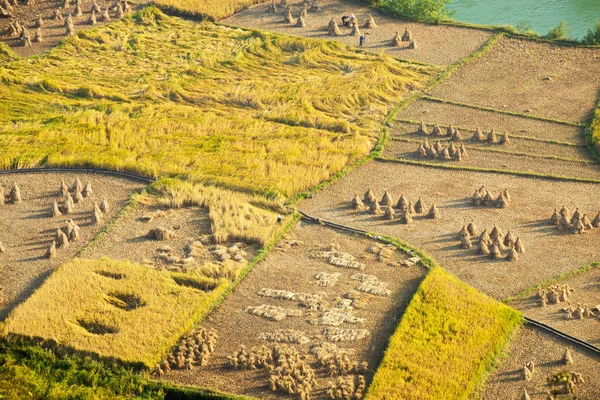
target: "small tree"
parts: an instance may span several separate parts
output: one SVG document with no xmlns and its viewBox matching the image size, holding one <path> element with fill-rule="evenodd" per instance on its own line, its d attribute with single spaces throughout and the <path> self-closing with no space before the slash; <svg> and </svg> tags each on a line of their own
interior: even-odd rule
<svg viewBox="0 0 600 400">
<path fill-rule="evenodd" d="M 570 35 L 570 29 L 569 27 L 564 20 L 561 20 L 557 25 L 557 26 L 551 29 L 546 36 L 547 39 L 554 40 L 568 40 Z"/>
<path fill-rule="evenodd" d="M 596 19 L 594 28 L 592 29 L 588 29 L 588 31 L 584 38 L 583 37 L 582 43 L 590 45 L 600 45 L 600 20 Z"/>
</svg>

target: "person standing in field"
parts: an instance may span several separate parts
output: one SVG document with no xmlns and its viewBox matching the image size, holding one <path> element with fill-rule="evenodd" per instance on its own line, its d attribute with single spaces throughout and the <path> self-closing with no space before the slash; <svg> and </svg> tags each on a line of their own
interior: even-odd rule
<svg viewBox="0 0 600 400">
<path fill-rule="evenodd" d="M 359 39 L 359 47 L 362 48 L 366 40 L 366 35 L 368 35 L 368 33 L 364 33 L 366 34 L 361 35 Z"/>
</svg>

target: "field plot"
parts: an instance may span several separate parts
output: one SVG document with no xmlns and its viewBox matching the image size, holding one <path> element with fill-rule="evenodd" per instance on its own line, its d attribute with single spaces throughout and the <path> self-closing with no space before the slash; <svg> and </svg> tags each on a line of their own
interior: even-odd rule
<svg viewBox="0 0 600 400">
<path fill-rule="evenodd" d="M 452 76 L 433 89 L 430 93 L 436 97 L 463 103 L 522 113 L 574 122 L 583 122 L 589 117 L 596 104 L 600 85 L 600 50 L 594 49 L 582 48 L 504 37 L 488 52 L 479 59 L 455 72 Z"/>
<path fill-rule="evenodd" d="M 532 399 L 545 399 L 552 388 L 547 382 L 547 378 L 551 378 L 561 373 L 565 375 L 575 372 L 581 375 L 586 383 L 575 383 L 574 397 L 563 393 L 555 399 L 565 399 L 576 398 L 580 400 L 596 400 L 600 391 L 600 371 L 598 367 L 599 360 L 598 355 L 585 351 L 553 335 L 524 326 L 512 338 L 509 346 L 507 359 L 501 361 L 495 372 L 488 378 L 485 386 L 480 394 L 481 400 L 495 400 L 500 398 L 513 399 L 521 399 L 525 390 Z M 529 382 L 523 379 L 524 364 L 534 362 L 534 369 Z M 562 360 L 567 347 L 571 355 L 573 363 L 567 366 Z M 564 390 L 565 385 L 556 385 L 555 390 Z"/>
<path fill-rule="evenodd" d="M 246 352 L 251 353 L 253 347 L 272 346 L 273 342 L 261 336 L 271 334 L 285 341 L 279 345 L 289 346 L 308 357 L 308 363 L 316 372 L 316 386 L 311 393 L 311 398 L 323 399 L 329 382 L 335 382 L 336 378 L 327 375 L 324 368 L 316 365 L 313 353 L 319 345 L 328 346 L 337 345 L 337 349 L 327 351 L 329 358 L 339 351 L 345 351 L 352 362 L 369 362 L 368 370 L 356 371 L 347 376 L 363 375 L 368 383 L 403 312 L 427 271 L 418 265 L 408 267 L 399 265 L 407 256 L 376 241 L 311 224 L 300 223 L 288 238 L 283 240 L 280 245 L 249 273 L 225 302 L 202 323 L 202 328 L 216 331 L 218 337 L 217 344 L 206 367 L 197 367 L 191 370 L 173 370 L 164 376 L 168 380 L 263 398 L 276 398 L 284 395 L 269 391 L 269 373 L 264 369 L 237 370 L 227 366 L 227 358 L 240 350 L 243 344 Z M 277 292 L 262 289 L 271 289 L 297 293 L 295 298 L 287 300 L 270 297 Z M 283 318 L 258 315 L 271 306 L 280 308 L 279 312 L 289 316 Z M 344 262 L 338 266 L 330 264 L 339 256 L 347 258 L 349 254 L 357 258 L 352 263 Z M 325 256 L 332 251 L 332 244 L 336 256 L 331 259 Z M 298 343 L 285 343 L 286 337 Z M 303 297 L 304 307 L 299 306 Z M 297 398 L 296 394 L 285 398 Z"/>
<path fill-rule="evenodd" d="M 368 51 L 388 54 L 395 57 L 438 65 L 446 65 L 456 62 L 477 50 L 493 35 L 488 31 L 439 25 L 416 23 L 397 19 L 386 15 L 378 10 L 368 7 L 364 2 L 353 0 L 348 1 L 330 0 L 319 1 L 320 11 L 308 11 L 305 28 L 296 27 L 296 21 L 303 8 L 303 1 L 296 0 L 290 3 L 294 23 L 285 23 L 284 18 L 287 13 L 285 7 L 280 7 L 276 13 L 268 12 L 271 3 L 258 5 L 250 8 L 222 21 L 226 24 L 318 39 L 336 40 L 345 44 L 359 47 L 359 36 L 353 36 L 351 27 L 342 25 L 341 17 L 353 14 L 357 17 L 360 33 L 368 33 L 367 40 L 363 48 Z M 408 49 L 409 42 L 403 42 L 401 46 L 391 46 L 392 40 L 397 31 L 402 35 L 407 27 L 417 43 L 417 49 Z M 341 30 L 340 36 L 328 36 L 328 25 L 333 17 Z M 363 28 L 371 13 L 377 25 L 376 29 Z"/>
<path fill-rule="evenodd" d="M 74 37 L 44 56 L 9 62 L 0 67 L 0 128 L 4 133 L 1 144 L 0 167 L 40 165 L 91 165 L 157 176 L 166 173 L 186 175 L 200 181 L 209 181 L 231 188 L 282 196 L 287 196 L 317 184 L 352 161 L 368 153 L 379 136 L 382 121 L 392 106 L 404 96 L 420 88 L 439 69 L 400 62 L 391 58 L 351 51 L 335 42 L 325 43 L 229 28 L 206 23 L 200 24 L 164 15 L 154 7 L 147 7 L 135 15 Z"/>
<path fill-rule="evenodd" d="M 96 174 L 62 173 L 20 173 L 0 175 L 0 186 L 4 192 L 3 196 L 8 195 L 15 181 L 20 189 L 22 202 L 17 204 L 7 201 L 0 208 L 0 240 L 5 251 L 0 253 L 0 284 L 4 288 L 3 293 L 4 301 L 1 305 L 1 315 L 3 319 L 11 309 L 31 294 L 46 278 L 52 270 L 72 257 L 108 222 L 112 220 L 126 204 L 134 192 L 142 189 L 146 185 L 122 178 Z M 52 217 L 53 201 L 57 202 L 60 208 L 63 204 L 62 197 L 59 193 L 62 179 L 70 189 L 78 177 L 85 187 L 89 181 L 92 189 L 89 195 L 74 205 L 73 213 Z M 64 228 L 68 220 L 72 220 L 80 227 L 78 240 L 66 247 L 57 249 L 55 258 L 47 259 L 45 255 L 52 241 L 56 239 L 57 228 Z M 92 226 L 92 213 L 95 203 L 100 204 L 106 198 L 110 207 L 102 215 L 100 223 Z"/>
<path fill-rule="evenodd" d="M 166 7 L 174 10 L 195 16 L 199 16 L 202 18 L 208 18 L 218 20 L 227 17 L 248 7 L 255 4 L 268 1 L 269 0 L 206 0 L 202 1 L 190 0 L 159 0 L 155 2 L 162 7 Z"/>
<path fill-rule="evenodd" d="M 547 324 L 580 339 L 584 340 L 596 346 L 600 346 L 600 268 L 596 266 L 589 270 L 558 281 L 550 285 L 543 285 L 539 287 L 546 291 L 546 299 L 547 305 L 541 307 L 541 297 L 535 292 L 519 300 L 510 303 L 511 306 L 516 308 L 529 317 Z M 557 285 L 559 290 L 568 284 L 569 290 L 567 299 L 559 298 L 558 302 L 552 300 L 550 290 Z"/>
<path fill-rule="evenodd" d="M 464 281 L 496 299 L 500 299 L 516 294 L 538 283 L 599 259 L 600 230 L 594 228 L 581 235 L 562 232 L 549 221 L 555 209 L 565 204 L 573 213 L 578 207 L 591 221 L 598 211 L 598 204 L 591 194 L 598 190 L 596 184 L 562 182 L 496 174 L 441 169 L 377 161 L 353 171 L 332 186 L 301 204 L 300 209 L 311 216 L 399 238 L 429 253 L 442 265 Z M 473 220 L 479 234 L 486 228 L 489 235 L 496 224 L 506 236 L 510 228 L 513 239 L 520 238 L 526 251 L 518 255 L 519 260 L 515 262 L 478 255 L 478 236 L 473 236 L 471 249 L 462 249 L 459 231 Z M 425 204 L 425 213 L 414 214 L 412 224 L 403 224 L 400 219 L 386 220 L 383 214 L 373 215 L 367 211 L 352 210 L 350 203 L 355 193 L 361 197 L 369 187 L 373 190 L 377 199 L 381 200 L 385 189 L 391 193 L 394 206 L 402 193 L 414 207 L 420 197 Z M 507 208 L 472 205 L 472 196 L 483 184 L 495 200 L 506 188 L 511 198 Z M 426 216 L 432 205 L 436 205 L 441 217 L 432 220 Z M 507 250 L 501 250 L 502 256 L 509 255 Z"/>
<path fill-rule="evenodd" d="M 63 265 L 25 302 L 17 307 L 6 320 L 5 332 L 12 336 L 46 340 L 106 358 L 117 359 L 125 363 L 140 364 L 151 367 L 174 345 L 180 335 L 184 333 L 227 287 L 226 281 L 203 278 L 182 277 L 166 271 L 155 271 L 144 266 L 104 258 L 99 260 L 75 259 Z"/>
<path fill-rule="evenodd" d="M 119 17 L 116 7 L 112 8 L 114 1 L 100 0 L 95 1 L 100 10 L 94 12 L 95 24 L 91 23 L 92 7 L 92 2 L 81 3 L 81 15 L 77 16 L 75 2 L 63 8 L 64 1 L 54 0 L 39 0 L 27 5 L 20 4 L 11 10 L 12 18 L 0 18 L 0 41 L 11 47 L 16 54 L 23 57 L 41 53 L 53 47 L 67 37 L 66 17 L 72 13 L 73 30 L 74 34 L 83 29 L 89 29 L 95 26 L 103 25 Z M 8 28 L 16 19 L 30 36 L 31 44 L 26 46 L 19 33 L 11 35 Z M 141 5 L 128 3 L 129 10 L 123 10 L 123 15 L 140 9 Z M 41 34 L 42 38 L 39 42 L 35 40 L 36 34 Z M 60 12 L 62 18 L 59 21 L 56 17 L 56 12 Z M 110 19 L 107 21 L 104 16 L 106 10 Z M 42 20 L 40 28 L 40 17 Z"/>
</svg>

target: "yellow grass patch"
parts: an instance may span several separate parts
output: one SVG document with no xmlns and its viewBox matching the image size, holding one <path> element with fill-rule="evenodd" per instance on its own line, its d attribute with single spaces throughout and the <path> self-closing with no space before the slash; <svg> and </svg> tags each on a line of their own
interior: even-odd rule
<svg viewBox="0 0 600 400">
<path fill-rule="evenodd" d="M 279 196 L 289 196 L 323 181 L 352 161 L 367 154 L 379 136 L 382 120 L 392 106 L 411 91 L 420 88 L 437 69 L 404 63 L 388 57 L 358 53 L 339 44 L 246 31 L 204 23 L 200 24 L 164 15 L 153 6 L 137 14 L 103 27 L 81 32 L 47 54 L 34 58 L 15 60 L 0 65 L 0 168 L 46 165 L 88 165 L 135 172 L 155 177 L 165 174 L 185 175 L 198 182 L 211 182 L 228 188 Z"/>
<path fill-rule="evenodd" d="M 253 5 L 265 2 L 271 0 L 208 0 L 158 0 L 156 3 L 161 6 L 163 6 L 190 14 L 199 16 L 203 18 L 208 18 L 216 20 L 223 19 L 243 10 Z M 279 0 L 275 3 L 279 4 Z"/>
<path fill-rule="evenodd" d="M 103 258 L 99 260 L 75 259 L 59 267 L 48 279 L 27 301 L 16 308 L 6 320 L 4 333 L 30 338 L 52 340 L 79 351 L 93 353 L 102 357 L 119 359 L 127 363 L 142 364 L 150 367 L 160 360 L 201 315 L 207 312 L 213 303 L 227 288 L 227 281 L 152 270 L 143 266 Z"/>
<path fill-rule="evenodd" d="M 438 267 L 434 267 L 423 281 L 404 314 L 384 356 L 383 360 L 366 395 L 366 399 L 439 400 L 468 399 L 478 384 L 482 382 L 497 356 L 515 329 L 522 322 L 522 316 L 516 311 L 478 292 Z"/>
</svg>

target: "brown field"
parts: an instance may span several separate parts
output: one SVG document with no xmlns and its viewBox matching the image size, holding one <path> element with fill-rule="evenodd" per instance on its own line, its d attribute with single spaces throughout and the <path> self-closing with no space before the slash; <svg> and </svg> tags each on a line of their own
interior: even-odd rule
<svg viewBox="0 0 600 400">
<path fill-rule="evenodd" d="M 337 40 L 343 43 L 358 47 L 359 43 L 358 37 L 350 35 L 352 28 L 340 26 L 343 35 L 337 37 L 327 36 L 327 26 L 332 17 L 341 25 L 341 16 L 354 13 L 361 28 L 368 19 L 368 14 L 372 15 L 378 25 L 377 29 L 360 29 L 362 33 L 369 33 L 364 49 L 373 52 L 384 52 L 395 57 L 438 65 L 446 65 L 454 63 L 477 50 L 491 37 L 492 33 L 483 30 L 409 22 L 390 17 L 381 12 L 367 6 L 361 1 L 324 0 L 319 2 L 322 10 L 318 12 L 309 12 L 306 21 L 306 28 L 299 28 L 292 24 L 283 23 L 283 8 L 276 14 L 267 12 L 270 3 L 259 4 L 222 21 L 225 24 L 317 39 Z M 412 50 L 405 47 L 391 47 L 390 43 L 396 32 L 403 33 L 406 27 L 410 30 L 418 45 L 417 49 Z M 297 18 L 302 9 L 302 0 L 289 1 L 292 6 L 292 16 Z"/>
<path fill-rule="evenodd" d="M 565 371 L 581 373 L 586 383 L 576 385 L 575 397 L 563 396 L 557 397 L 561 399 L 596 400 L 600 391 L 600 371 L 598 367 L 599 359 L 597 355 L 574 346 L 570 343 L 548 333 L 524 326 L 512 337 L 508 350 L 508 356 L 505 360 L 501 360 L 496 370 L 491 373 L 479 396 L 480 400 L 515 399 L 520 399 L 525 389 L 532 399 L 546 399 L 546 393 L 550 388 L 546 383 L 546 378 L 553 375 Z M 535 368 L 531 381 L 527 382 L 521 379 L 521 372 L 524 364 L 534 360 Z M 566 347 L 570 349 L 573 358 L 574 364 L 567 366 L 561 363 L 561 359 Z"/>
<path fill-rule="evenodd" d="M 145 185 L 137 182 L 121 178 L 96 174 L 64 173 L 20 173 L 0 175 L 0 183 L 6 194 L 16 180 L 22 192 L 22 203 L 0 205 L 0 240 L 6 249 L 6 253 L 0 253 L 0 265 L 2 269 L 0 276 L 0 284 L 3 288 L 4 301 L 0 306 L 0 315 L 2 319 L 19 303 L 26 299 L 31 293 L 43 283 L 52 270 L 73 257 L 107 222 L 111 221 L 128 202 L 133 192 L 141 190 Z M 49 214 L 53 200 L 60 201 L 58 191 L 62 178 L 69 188 L 78 176 L 84 185 L 90 180 L 94 192 L 89 198 L 85 198 L 83 204 L 76 204 L 74 214 L 51 218 Z M 68 219 L 73 219 L 80 227 L 80 241 L 66 248 L 57 249 L 57 258 L 50 260 L 43 257 L 58 227 L 63 227 Z M 90 217 L 94 202 L 99 202 L 105 198 L 109 201 L 110 209 L 104 216 L 102 224 L 95 226 L 90 225 Z"/>
<path fill-rule="evenodd" d="M 514 302 L 509 305 L 519 310 L 528 317 L 540 321 L 580 339 L 584 340 L 596 346 L 600 346 L 600 315 L 585 317 L 581 320 L 577 319 L 567 319 L 567 314 L 563 309 L 568 307 L 568 303 L 549 304 L 544 308 L 540 307 L 539 298 L 534 294 L 519 301 Z M 574 290 L 571 294 L 570 301 L 573 306 L 582 305 L 586 304 L 591 307 L 600 305 L 600 268 L 595 268 L 591 270 L 560 281 L 557 284 L 561 285 L 568 284 L 570 288 Z"/>
<path fill-rule="evenodd" d="M 312 325 L 307 321 L 318 317 L 318 313 L 312 315 L 305 313 L 303 317 L 291 317 L 278 322 L 269 321 L 244 312 L 245 307 L 267 304 L 288 308 L 297 308 L 294 302 L 258 296 L 256 292 L 262 288 L 280 289 L 305 293 L 323 292 L 331 307 L 346 293 L 354 289 L 358 282 L 349 278 L 356 273 L 371 274 L 388 283 L 387 287 L 393 293 L 390 297 L 365 295 L 366 306 L 355 311 L 354 315 L 365 319 L 365 323 L 354 325 L 344 324 L 339 327 L 366 329 L 370 331 L 370 336 L 360 341 L 339 342 L 337 346 L 352 350 L 356 360 L 366 360 L 375 369 L 400 318 L 426 272 L 423 267 L 406 267 L 390 266 L 407 257 L 397 251 L 385 262 L 378 262 L 373 255 L 366 253 L 367 248 L 378 242 L 367 238 L 343 233 L 313 224 L 299 223 L 290 236 L 303 244 L 286 251 L 275 250 L 262 262 L 255 267 L 221 306 L 217 309 L 202 323 L 202 328 L 213 328 L 219 336 L 216 348 L 208 366 L 187 371 L 173 371 L 165 376 L 167 380 L 263 398 L 278 398 L 283 396 L 276 395 L 268 390 L 268 376 L 264 370 L 252 371 L 234 371 L 225 367 L 226 357 L 238 350 L 243 343 L 249 351 L 252 346 L 270 345 L 257 337 L 260 333 L 283 329 L 292 329 L 304 332 L 310 343 L 303 345 L 294 345 L 299 351 L 307 353 L 310 345 L 322 341 L 324 325 Z M 335 267 L 320 259 L 309 259 L 309 253 L 329 245 L 333 241 L 338 243 L 341 251 L 349 252 L 367 265 L 364 271 Z M 322 272 L 341 273 L 337 283 L 329 288 L 316 285 L 314 275 Z M 318 370 L 319 391 L 313 392 L 313 398 L 320 399 L 325 398 L 324 388 L 327 380 L 322 370 Z M 368 373 L 366 377 L 368 385 L 373 373 Z"/>
<path fill-rule="evenodd" d="M 14 18 L 0 18 L 0 40 L 10 46 L 17 55 L 24 57 L 41 53 L 55 46 L 66 37 L 65 19 L 69 13 L 73 12 L 75 7 L 74 3 L 63 10 L 63 1 L 57 0 L 37 0 L 31 5 L 21 5 L 14 8 Z M 82 15 L 78 17 L 73 16 L 73 24 L 76 32 L 94 27 L 89 22 L 91 14 L 91 2 L 82 2 Z M 8 36 L 8 26 L 15 19 L 30 32 L 32 46 L 25 47 L 18 36 Z M 33 41 L 37 28 L 37 22 L 40 15 L 44 21 L 41 30 L 43 37 L 43 41 L 37 43 Z M 115 1 L 109 0 L 95 0 L 103 11 Z M 63 20 L 57 21 L 54 17 L 55 9 L 61 8 Z M 130 3 L 131 12 L 141 9 L 140 2 L 136 1 L 137 5 Z M 96 15 L 97 21 L 96 27 L 107 23 L 100 15 Z M 117 19 L 115 9 L 109 12 L 111 20 Z"/>
<path fill-rule="evenodd" d="M 495 44 L 492 50 L 477 60 L 463 67 L 431 91 L 433 96 L 459 102 L 510 111 L 576 122 L 583 122 L 588 118 L 597 101 L 600 82 L 600 50 L 574 47 L 505 37 Z"/>
<path fill-rule="evenodd" d="M 467 283 L 497 299 L 506 298 L 549 278 L 595 261 L 599 258 L 600 231 L 596 229 L 583 235 L 560 233 L 548 221 L 555 207 L 566 204 L 573 212 L 576 206 L 593 217 L 598 210 L 598 203 L 590 194 L 598 190 L 598 185 L 581 183 L 544 180 L 497 174 L 452 170 L 375 161 L 351 172 L 337 183 L 304 202 L 299 208 L 311 216 L 399 238 L 429 253 L 440 264 Z M 435 203 L 443 216 L 440 220 L 432 220 L 418 215 L 412 224 L 407 226 L 395 221 L 387 221 L 381 216 L 374 216 L 365 211 L 354 211 L 349 208 L 349 203 L 355 193 L 362 195 L 369 186 L 379 199 L 385 190 L 390 190 L 396 202 L 401 192 L 415 203 L 420 196 L 428 207 Z M 508 228 L 523 241 L 526 251 L 517 262 L 490 259 L 477 255 L 475 249 L 465 250 L 459 248 L 458 232 L 464 224 L 468 224 L 472 219 L 481 232 L 484 227 L 490 230 L 496 223 L 506 235 Z M 502 189 L 507 189 L 513 198 L 509 208 L 473 207 L 470 200 L 474 190 L 483 185 L 496 197 Z"/>
</svg>

